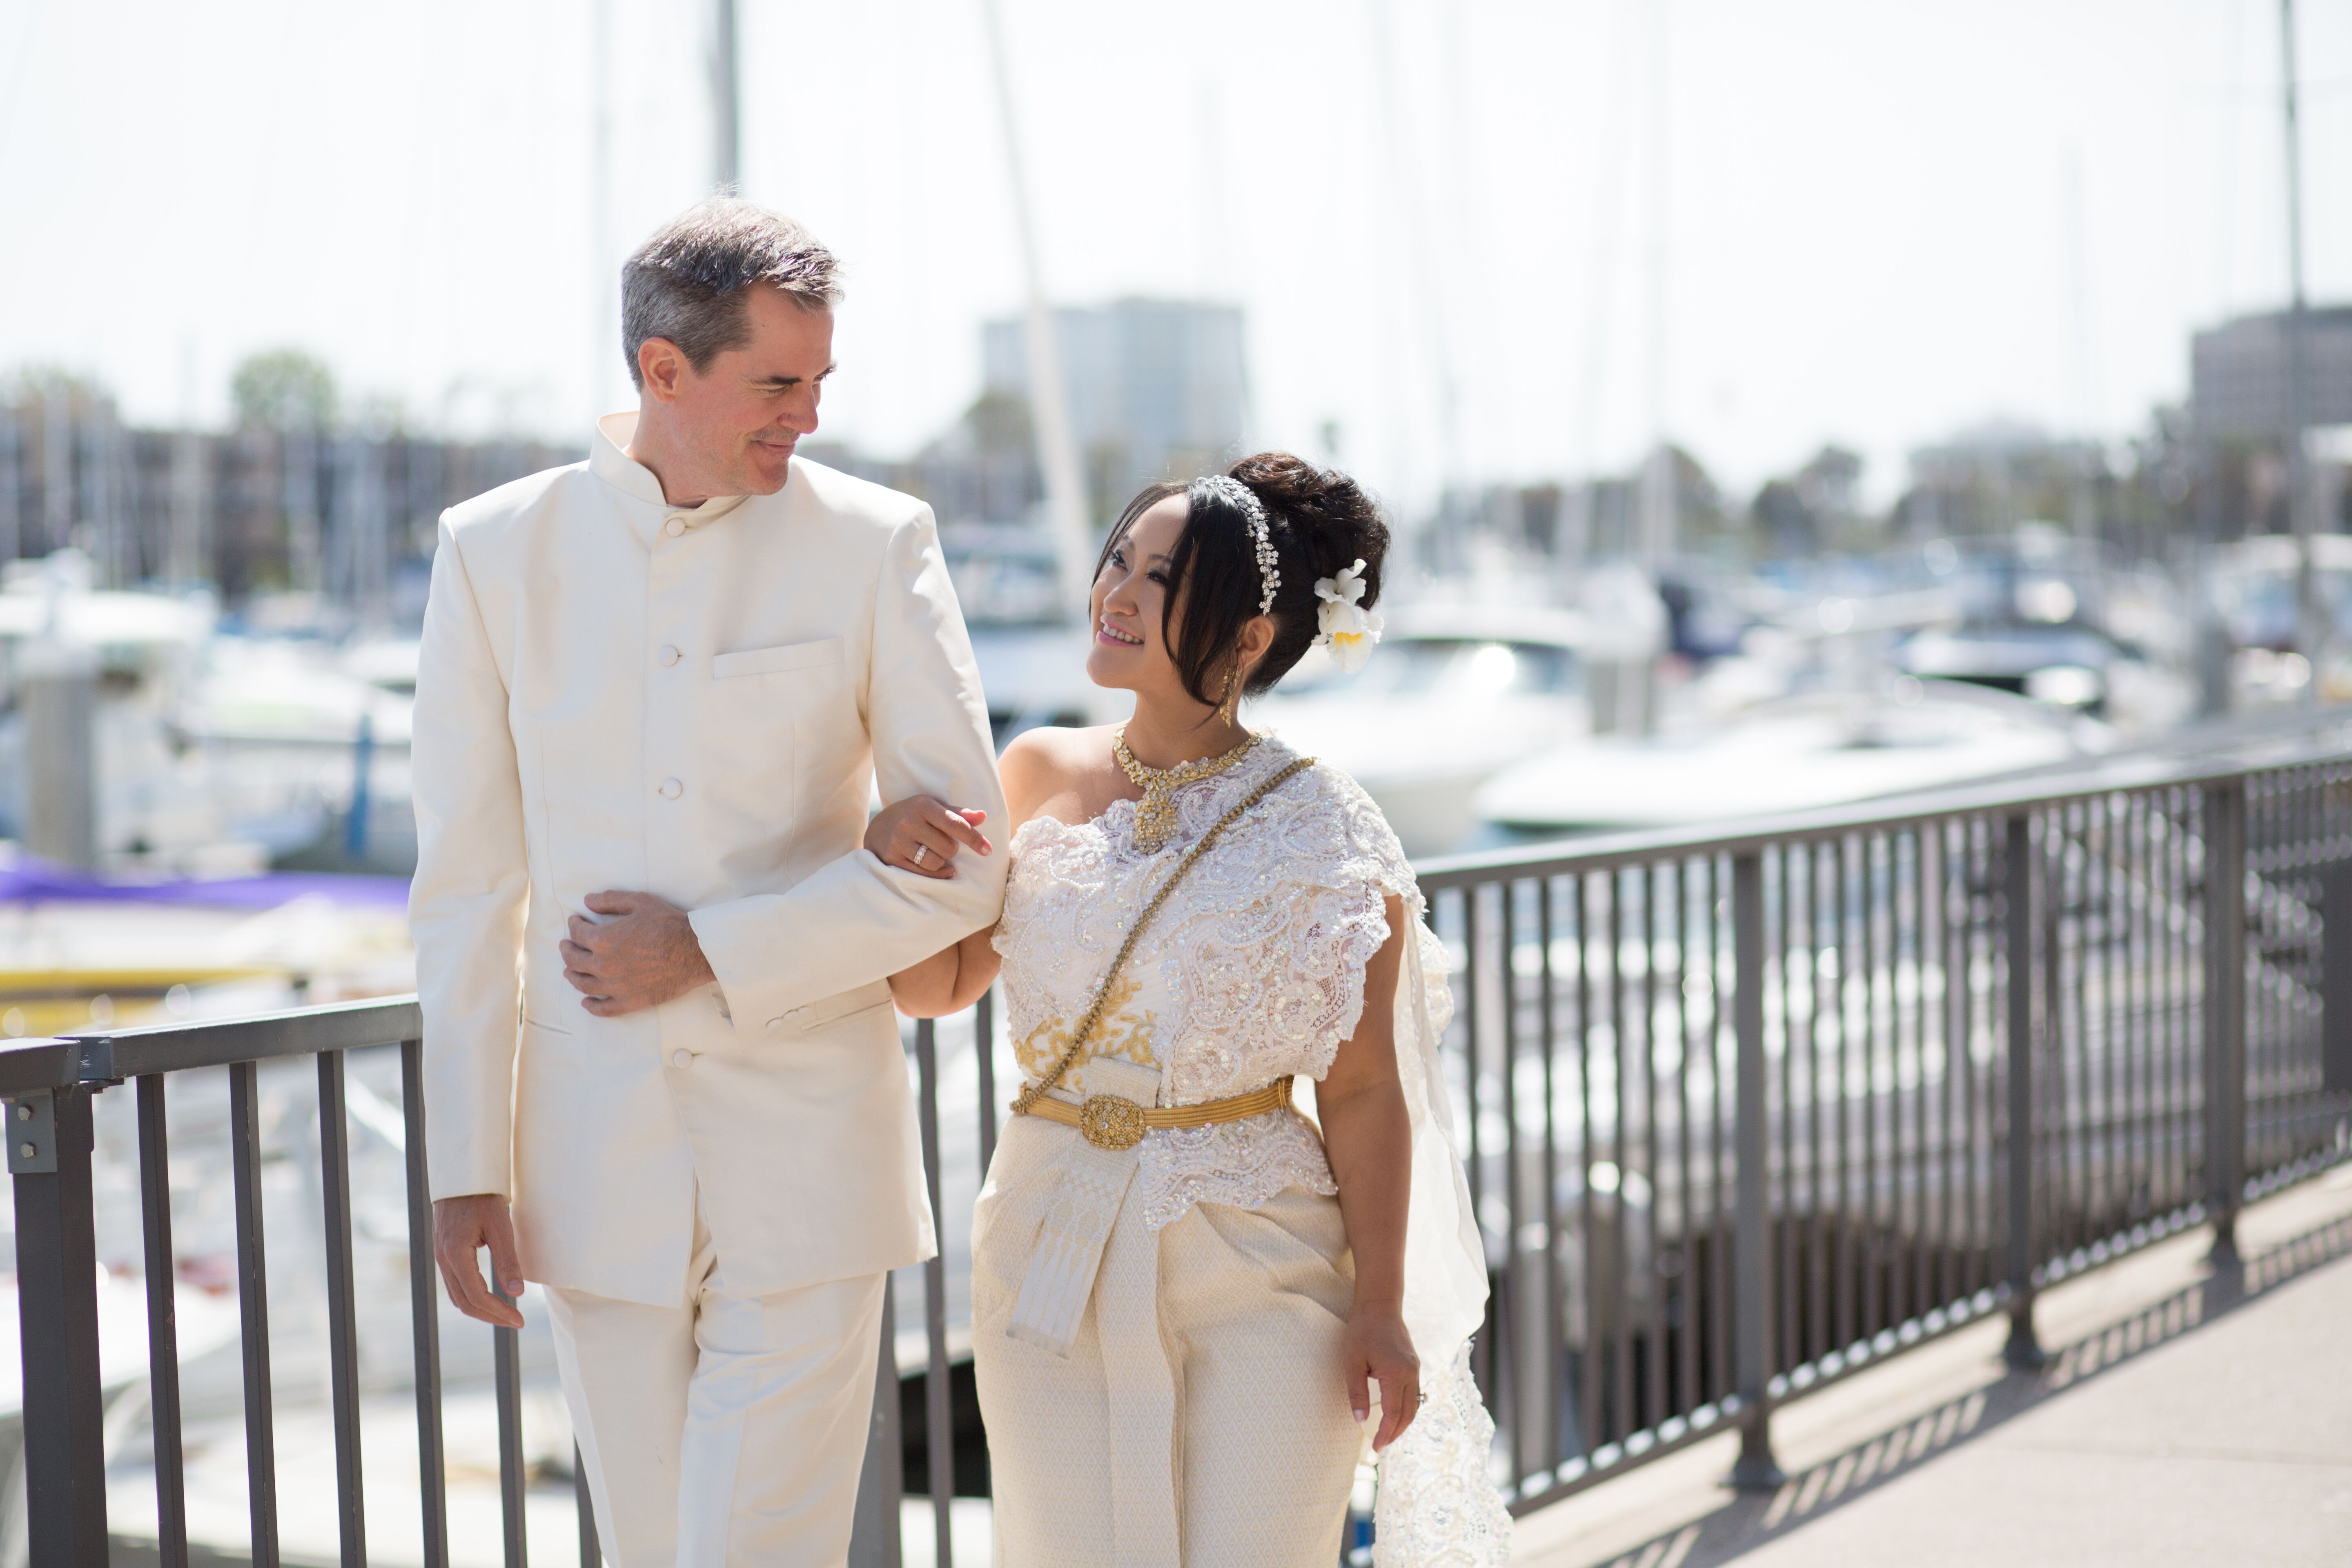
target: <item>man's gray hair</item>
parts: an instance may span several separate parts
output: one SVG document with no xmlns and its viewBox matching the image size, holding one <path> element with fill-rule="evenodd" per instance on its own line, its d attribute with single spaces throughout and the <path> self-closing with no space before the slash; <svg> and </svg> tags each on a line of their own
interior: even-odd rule
<svg viewBox="0 0 2352 1568">
<path fill-rule="evenodd" d="M 623 345 L 632 380 L 642 389 L 639 348 L 650 337 L 675 342 L 698 373 L 719 354 L 749 340 L 746 289 L 756 284 L 775 288 L 806 310 L 829 310 L 840 298 L 839 266 L 835 256 L 798 222 L 746 201 L 720 196 L 693 207 L 661 228 L 625 262 L 622 276 Z"/>
</svg>

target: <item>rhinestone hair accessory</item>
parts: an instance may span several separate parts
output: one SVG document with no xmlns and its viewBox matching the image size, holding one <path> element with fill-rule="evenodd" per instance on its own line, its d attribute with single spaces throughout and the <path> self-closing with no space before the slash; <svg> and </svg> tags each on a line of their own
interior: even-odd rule
<svg viewBox="0 0 2352 1568">
<path fill-rule="evenodd" d="M 1276 552 L 1271 540 L 1269 524 L 1264 505 L 1249 486 L 1227 474 L 1204 475 L 1198 482 L 1215 491 L 1241 510 L 1248 521 L 1262 583 L 1259 615 L 1268 614 L 1281 583 Z"/>
</svg>

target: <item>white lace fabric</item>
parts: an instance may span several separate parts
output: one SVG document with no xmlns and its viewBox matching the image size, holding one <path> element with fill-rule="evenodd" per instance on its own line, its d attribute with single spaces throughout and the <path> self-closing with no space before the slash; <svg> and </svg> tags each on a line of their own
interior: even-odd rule
<svg viewBox="0 0 2352 1568">
<path fill-rule="evenodd" d="M 1288 1074 L 1319 1081 L 1362 1016 L 1366 964 L 1390 937 L 1384 899 L 1413 897 L 1411 872 L 1384 818 L 1351 780 L 1325 767 L 1291 778 L 1229 828 L 1165 901 L 1134 952 L 1085 1058 L 1109 1053 L 1162 1071 L 1161 1103 L 1189 1105 L 1253 1092 Z M 1024 1073 L 1039 1078 L 1068 1046 L 1068 1023 L 1082 1015 L 1128 931 L 1199 836 L 1297 754 L 1271 739 L 1228 772 L 1183 787 L 1175 797 L 1178 830 L 1157 854 L 1141 853 L 1132 840 L 1133 802 L 1117 802 L 1104 816 L 1080 826 L 1034 818 L 1014 836 L 1004 918 L 998 938 L 1011 1030 Z M 1327 1195 L 1338 1192 L 1317 1132 L 1298 1112 L 1285 1110 L 1203 1128 L 1149 1131 L 1139 1152 L 1138 1199 L 1152 1229 L 1164 1228 L 1202 1199 L 1255 1208 L 1291 1184 Z"/>
</svg>

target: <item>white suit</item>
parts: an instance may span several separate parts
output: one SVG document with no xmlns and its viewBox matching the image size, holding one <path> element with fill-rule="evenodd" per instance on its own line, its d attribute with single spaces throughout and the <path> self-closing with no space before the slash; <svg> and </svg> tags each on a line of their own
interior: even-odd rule
<svg viewBox="0 0 2352 1568">
<path fill-rule="evenodd" d="M 715 1278 L 736 1302 L 831 1286 L 864 1302 L 867 1280 L 933 1251 L 912 1099 L 884 977 L 995 919 L 1007 856 L 961 855 L 949 881 L 894 870 L 859 847 L 872 782 L 891 801 L 919 791 L 1003 816 L 978 677 L 925 504 L 796 458 L 779 493 L 691 509 L 666 504 L 657 479 L 624 452 L 635 416 L 602 421 L 589 462 L 522 479 L 451 510 L 443 519 L 420 658 L 414 747 L 419 863 L 410 905 L 425 1027 L 425 1084 L 433 1195 L 510 1194 L 525 1273 L 571 1302 L 557 1326 L 602 1301 L 707 1315 Z M 588 893 L 647 890 L 686 908 L 718 984 L 626 1017 L 594 1018 L 564 979 L 557 944 Z M 612 1335 L 565 1333 L 568 1384 L 597 1378 L 577 1347 Z M 575 1420 L 640 1422 L 573 1390 Z"/>
</svg>

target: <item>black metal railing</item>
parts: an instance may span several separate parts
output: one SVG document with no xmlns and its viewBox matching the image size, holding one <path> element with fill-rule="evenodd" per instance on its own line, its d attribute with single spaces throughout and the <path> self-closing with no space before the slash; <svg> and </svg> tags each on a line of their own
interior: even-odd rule
<svg viewBox="0 0 2352 1568">
<path fill-rule="evenodd" d="M 1463 1122 L 1495 1289 L 1475 1362 L 1499 1423 L 1497 1471 L 1524 1511 L 1733 1423 L 1744 1435 L 1735 1483 L 1776 1484 L 1769 1417 L 1774 1405 L 1989 1312 L 2007 1312 L 2011 1362 L 2037 1364 L 2032 1299 L 2042 1285 L 2196 1223 L 2210 1223 L 2225 1256 L 2244 1198 L 2352 1153 L 2352 1060 L 2323 1046 L 2324 993 L 2352 977 L 2322 963 L 2327 886 L 2352 858 L 2352 758 L 2331 752 L 2259 769 L 2154 768 L 2073 787 L 1987 790 L 1697 835 L 1649 835 L 1580 844 L 1570 855 L 1478 857 L 1423 868 L 1437 927 L 1454 950 Z"/>
<path fill-rule="evenodd" d="M 2352 978 L 2352 753 L 2313 750 L 2244 768 L 2155 763 L 2074 785 L 2053 781 L 1697 834 L 1650 835 L 1426 865 L 1422 875 L 1458 999 L 1447 1054 L 1495 1289 L 1475 1364 L 1497 1418 L 1496 1472 L 1522 1512 L 1729 1426 L 1743 1434 L 1736 1482 L 1775 1483 L 1769 1423 L 1775 1405 L 1965 1322 L 2006 1312 L 2012 1361 L 2034 1362 L 2033 1295 L 2050 1281 L 2200 1223 L 2226 1254 L 2244 1199 L 2352 1152 L 2352 1001 L 2324 1012 L 2326 991 Z M 415 1396 L 415 1531 L 433 1568 L 450 1561 L 442 1307 L 429 1239 L 418 1007 L 407 998 L 0 1047 L 15 1194 L 32 1562 L 105 1563 L 109 1402 L 124 1379 L 100 1364 L 100 1213 L 135 1193 L 147 1334 L 144 1363 L 160 1562 L 188 1563 L 168 1085 L 184 1111 L 215 1073 L 226 1078 L 239 1386 L 251 1561 L 277 1563 L 280 1513 L 264 1190 L 294 1138 L 264 1087 L 315 1058 L 316 1144 L 297 1149 L 316 1219 L 341 1562 L 365 1563 L 372 1501 L 383 1531 L 395 1521 L 362 1485 L 362 1396 L 398 1384 Z M 892 1293 L 852 1561 L 898 1565 L 912 1399 L 936 1563 L 951 1563 L 958 1460 L 970 1197 L 993 1149 L 1010 1047 L 990 997 L 966 1015 L 909 1031 L 925 1158 L 943 1252 L 898 1282 L 921 1298 L 919 1346 L 899 1347 Z M 488 1331 L 503 1561 L 529 1558 L 523 1340 Z M 367 1373 L 363 1347 L 391 1308 L 359 1282 L 355 1226 L 376 1254 L 405 1251 L 405 1365 Z M 367 1110 L 369 1171 L 401 1188 L 394 1221 L 360 1223 L 352 1121 Z M 98 1151 L 100 1097 L 135 1085 L 135 1154 Z M 581 1563 L 598 1561 L 575 1455 L 570 1468 Z M 398 1111 L 353 1074 L 388 1083 L 397 1054 Z"/>
</svg>

